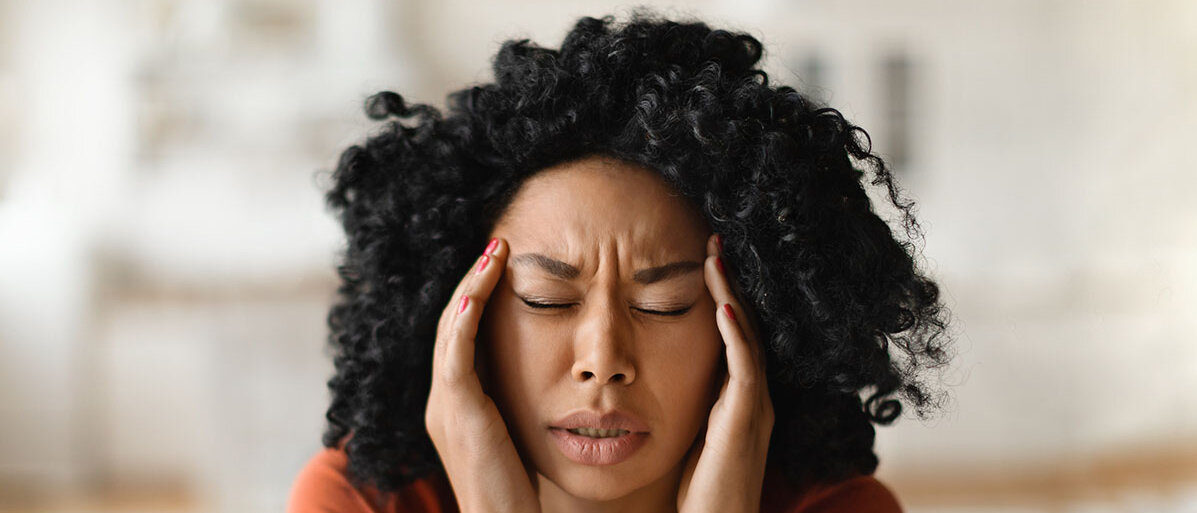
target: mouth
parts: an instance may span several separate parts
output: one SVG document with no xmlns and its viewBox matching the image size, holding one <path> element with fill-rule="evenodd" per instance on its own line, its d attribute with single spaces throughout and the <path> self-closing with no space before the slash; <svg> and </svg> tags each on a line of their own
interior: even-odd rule
<svg viewBox="0 0 1197 513">
<path fill-rule="evenodd" d="M 616 410 L 601 414 L 595 411 L 583 410 L 568 415 L 549 426 L 549 432 L 562 454 L 567 458 L 579 464 L 596 466 L 617 464 L 628 459 L 648 440 L 649 428 L 640 418 L 629 412 Z"/>
<path fill-rule="evenodd" d="M 587 428 L 581 428 L 567 429 L 566 431 L 574 434 L 591 438 L 611 438 L 625 435 L 630 433 L 630 431 L 623 429 L 602 429 L 585 427 Z"/>
<path fill-rule="evenodd" d="M 583 428 L 573 429 L 550 428 L 550 433 L 557 447 L 564 456 L 575 463 L 592 466 L 615 465 L 630 458 L 647 442 L 648 434 L 631 432 L 626 430 L 601 430 Z"/>
<path fill-rule="evenodd" d="M 603 413 L 590 410 L 580 410 L 571 413 L 553 422 L 549 427 L 553 429 L 560 429 L 570 431 L 576 434 L 597 438 L 616 436 L 622 433 L 645 433 L 649 431 L 648 425 L 635 414 L 621 410 L 613 410 Z"/>
</svg>

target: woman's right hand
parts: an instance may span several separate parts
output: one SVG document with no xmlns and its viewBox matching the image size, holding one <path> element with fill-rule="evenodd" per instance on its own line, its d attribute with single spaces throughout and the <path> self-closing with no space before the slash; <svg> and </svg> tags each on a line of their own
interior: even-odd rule
<svg viewBox="0 0 1197 513">
<path fill-rule="evenodd" d="M 475 367 L 475 338 L 484 307 L 505 268 L 509 247 L 503 239 L 493 239 L 487 249 L 459 284 L 439 320 L 434 350 L 431 387 L 425 414 L 426 428 L 448 475 L 461 511 L 465 513 L 484 512 L 536 512 L 540 510 L 537 495 L 496 405 L 484 392 Z"/>
</svg>

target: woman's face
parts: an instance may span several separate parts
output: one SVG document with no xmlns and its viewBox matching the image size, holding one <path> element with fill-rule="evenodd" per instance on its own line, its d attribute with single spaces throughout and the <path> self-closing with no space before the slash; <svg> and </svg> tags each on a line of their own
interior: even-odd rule
<svg viewBox="0 0 1197 513">
<path fill-rule="evenodd" d="M 634 164 L 592 157 L 545 169 L 525 182 L 491 235 L 507 239 L 510 249 L 506 270 L 486 306 L 478 337 L 480 371 L 489 394 L 495 399 L 525 463 L 542 476 L 540 486 L 555 486 L 575 496 L 597 500 L 616 499 L 651 486 L 676 487 L 682 459 L 705 424 L 723 371 L 723 345 L 715 321 L 715 306 L 704 280 L 702 264 L 710 231 L 705 221 L 655 173 Z M 578 412 L 602 415 L 617 411 L 629 416 L 622 425 L 629 435 L 604 440 L 567 431 L 567 417 Z M 581 417 L 572 424 L 584 426 L 601 422 Z"/>
</svg>

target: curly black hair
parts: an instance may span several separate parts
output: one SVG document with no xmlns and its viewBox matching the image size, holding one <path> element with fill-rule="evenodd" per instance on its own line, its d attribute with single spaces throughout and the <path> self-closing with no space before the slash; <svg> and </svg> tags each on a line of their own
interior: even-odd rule
<svg viewBox="0 0 1197 513">
<path fill-rule="evenodd" d="M 482 250 L 496 220 L 525 178 L 551 165 L 597 153 L 652 168 L 693 203 L 724 240 L 724 260 L 741 285 L 741 299 L 755 308 L 760 340 L 766 345 L 768 380 L 776 417 L 768 459 L 794 480 L 832 481 L 875 471 L 874 423 L 888 425 L 901 415 L 903 400 L 922 416 L 941 407 L 942 396 L 922 379 L 923 371 L 948 363 L 947 309 L 940 302 L 938 285 L 919 270 L 914 258 L 923 235 L 912 210 L 864 130 L 788 86 L 773 87 L 757 64 L 763 55 L 761 42 L 747 34 L 714 29 L 699 21 L 677 22 L 638 8 L 621 24 L 613 16 L 580 18 L 558 49 L 543 48 L 525 39 L 504 41 L 493 63 L 494 81 L 449 93 L 445 117 L 433 106 L 408 102 L 394 92 L 380 92 L 365 101 L 368 117 L 385 122 L 379 132 L 342 152 L 325 199 L 347 233 L 337 300 L 327 317 L 335 366 L 323 444 L 333 448 L 347 438 L 350 477 L 388 492 L 443 468 L 423 425 L 437 321 L 456 284 Z M 863 186 L 867 169 L 900 213 L 904 237 L 897 237 L 875 212 Z"/>
</svg>

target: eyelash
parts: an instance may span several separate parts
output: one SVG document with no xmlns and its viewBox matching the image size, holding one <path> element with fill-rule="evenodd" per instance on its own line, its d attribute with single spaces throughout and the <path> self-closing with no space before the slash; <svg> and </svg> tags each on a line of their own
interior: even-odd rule
<svg viewBox="0 0 1197 513">
<path fill-rule="evenodd" d="M 533 308 L 544 309 L 563 308 L 567 308 L 573 304 L 561 304 L 539 303 L 533 302 L 525 299 L 521 299 L 524 303 Z M 665 316 L 679 316 L 683 315 L 689 311 L 692 307 L 687 307 L 683 309 L 668 311 L 658 311 L 639 309 L 642 312 L 650 314 Z"/>
</svg>

